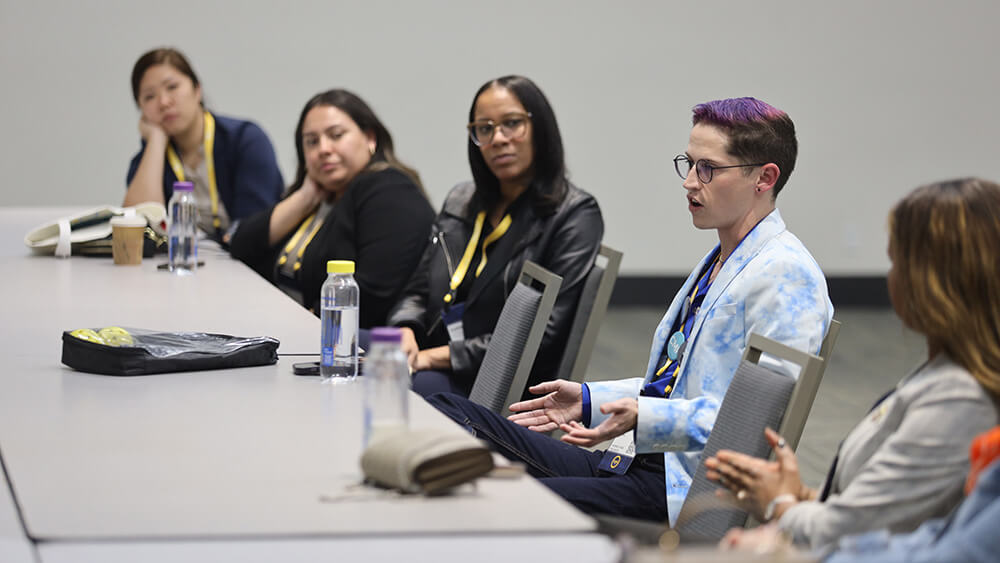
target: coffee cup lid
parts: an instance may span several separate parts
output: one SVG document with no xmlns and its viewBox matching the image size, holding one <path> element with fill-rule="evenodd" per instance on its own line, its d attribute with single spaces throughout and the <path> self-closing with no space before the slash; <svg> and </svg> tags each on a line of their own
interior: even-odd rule
<svg viewBox="0 0 1000 563">
<path fill-rule="evenodd" d="M 143 227 L 147 226 L 147 221 L 145 217 L 140 215 L 134 215 L 132 216 L 116 216 L 111 218 L 110 222 L 112 226 L 127 227 Z"/>
</svg>

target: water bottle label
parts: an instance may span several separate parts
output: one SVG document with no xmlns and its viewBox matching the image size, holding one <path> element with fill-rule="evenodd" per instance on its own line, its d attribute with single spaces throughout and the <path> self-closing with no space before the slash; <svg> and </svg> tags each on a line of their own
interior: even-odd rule
<svg viewBox="0 0 1000 563">
<path fill-rule="evenodd" d="M 357 306 L 347 307 L 328 307 L 324 306 L 321 310 L 321 374 L 322 378 L 337 377 L 354 378 L 358 372 L 358 361 L 357 346 L 359 314 Z"/>
</svg>

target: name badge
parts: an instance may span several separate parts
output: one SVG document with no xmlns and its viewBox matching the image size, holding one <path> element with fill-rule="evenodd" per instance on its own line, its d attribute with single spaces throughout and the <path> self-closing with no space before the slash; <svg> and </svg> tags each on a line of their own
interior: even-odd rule
<svg viewBox="0 0 1000 563">
<path fill-rule="evenodd" d="M 669 359 L 676 363 L 678 362 L 682 355 L 686 344 L 686 339 L 682 331 L 676 331 L 669 339 L 667 345 L 667 355 Z"/>
<path fill-rule="evenodd" d="M 446 327 L 450 341 L 464 341 L 464 329 L 462 319 L 464 312 L 464 303 L 458 303 L 442 309 L 441 317 Z"/>
<path fill-rule="evenodd" d="M 614 439 L 606 452 L 599 465 L 598 469 L 621 475 L 625 473 L 633 461 L 635 456 L 635 445 L 633 437 L 634 433 L 630 430 Z"/>
</svg>

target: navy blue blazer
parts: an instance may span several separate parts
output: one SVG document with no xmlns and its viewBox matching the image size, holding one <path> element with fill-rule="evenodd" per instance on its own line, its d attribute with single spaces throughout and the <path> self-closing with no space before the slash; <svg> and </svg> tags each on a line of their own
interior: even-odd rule
<svg viewBox="0 0 1000 563">
<path fill-rule="evenodd" d="M 284 187 L 282 176 L 278 167 L 274 150 L 267 136 L 259 126 L 252 122 L 222 116 L 212 113 L 216 123 L 214 151 L 215 171 L 219 198 L 231 220 L 239 220 L 269 207 L 280 200 Z M 177 179 L 171 167 L 165 164 L 163 183 L 164 203 L 172 196 L 172 186 Z M 133 180 L 146 144 L 144 140 L 140 151 L 132 158 L 127 175 L 126 186 Z"/>
</svg>

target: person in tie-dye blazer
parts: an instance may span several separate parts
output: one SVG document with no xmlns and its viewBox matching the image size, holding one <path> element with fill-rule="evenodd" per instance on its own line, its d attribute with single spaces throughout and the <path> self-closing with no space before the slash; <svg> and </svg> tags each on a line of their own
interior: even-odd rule
<svg viewBox="0 0 1000 563">
<path fill-rule="evenodd" d="M 531 474 L 583 511 L 676 522 L 716 415 L 751 333 L 758 333 L 803 351 L 818 353 L 833 313 L 824 275 L 804 245 L 787 228 L 774 202 L 793 169 L 797 150 L 794 125 L 786 113 L 752 97 L 712 101 L 695 107 L 688 150 L 674 159 L 675 170 L 681 176 L 694 226 L 717 231 L 719 242 L 692 271 L 654 333 L 648 366 L 644 377 L 582 384 L 559 380 L 538 384 L 529 390 L 543 397 L 513 404 L 509 421 L 459 397 L 443 394 L 430 397 L 429 402 L 493 445 L 505 457 L 524 462 Z M 615 439 L 607 451 L 592 451 L 577 446 L 593 446 Z M 557 428 L 565 432 L 560 442 L 542 434 Z M 795 371 L 775 362 L 773 366 L 795 376 Z"/>
</svg>

